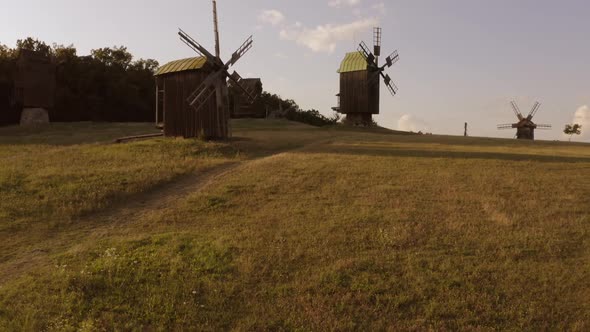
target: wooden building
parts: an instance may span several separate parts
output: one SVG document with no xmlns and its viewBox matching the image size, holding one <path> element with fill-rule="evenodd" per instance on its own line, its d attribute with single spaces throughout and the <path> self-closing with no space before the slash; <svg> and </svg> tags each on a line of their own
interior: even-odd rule
<svg viewBox="0 0 590 332">
<path fill-rule="evenodd" d="M 346 119 L 350 124 L 361 125 L 372 124 L 372 114 L 379 114 L 379 95 L 380 91 L 379 80 L 379 76 L 375 77 L 373 72 L 368 69 L 367 61 L 360 52 L 347 53 L 338 70 L 340 77 L 340 91 L 338 95 L 338 106 L 333 108 L 336 111 L 346 115 Z"/>
<path fill-rule="evenodd" d="M 206 139 L 228 138 L 229 134 L 228 122 L 230 114 L 222 114 L 218 111 L 215 93 L 207 100 L 206 104 L 197 111 L 186 101 L 189 97 L 213 71 L 205 57 L 194 57 L 185 59 L 173 61 L 159 68 L 156 73 L 156 123 L 163 125 L 164 136 L 173 136 L 189 138 L 198 137 Z"/>
<path fill-rule="evenodd" d="M 518 120 L 518 123 L 508 124 L 502 124 L 498 125 L 498 129 L 502 130 L 505 129 L 517 129 L 516 139 L 533 140 L 535 139 L 535 130 L 539 129 L 544 130 L 549 130 L 553 127 L 548 124 L 537 124 L 532 121 L 535 116 L 539 110 L 541 105 L 541 102 L 536 102 L 533 107 L 529 113 L 526 117 L 522 114 L 516 102 L 512 100 L 511 105 Z"/>
<path fill-rule="evenodd" d="M 231 118 L 266 118 L 266 109 L 263 103 L 258 99 L 252 103 L 250 101 L 246 94 L 241 89 L 232 87 L 230 83 L 231 99 L 230 103 L 231 111 Z M 247 78 L 241 80 L 240 84 L 254 96 L 259 96 L 263 91 L 261 79 L 257 78 Z"/>
<path fill-rule="evenodd" d="M 56 67 L 50 58 L 38 52 L 22 49 L 19 54 L 14 80 L 14 100 L 16 104 L 25 109 L 30 108 L 41 108 L 47 110 L 54 108 L 55 98 L 56 74 Z"/>
<path fill-rule="evenodd" d="M 17 123 L 18 119 L 12 114 L 13 112 L 10 101 L 11 93 L 12 89 L 8 82 L 3 82 L 5 81 L 0 80 L 0 126 L 5 125 Z"/>
</svg>

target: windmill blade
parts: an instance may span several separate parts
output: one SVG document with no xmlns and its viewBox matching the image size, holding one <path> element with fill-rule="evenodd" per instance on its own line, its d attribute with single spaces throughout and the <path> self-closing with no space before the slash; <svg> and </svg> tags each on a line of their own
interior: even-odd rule
<svg viewBox="0 0 590 332">
<path fill-rule="evenodd" d="M 387 87 L 390 93 L 394 96 L 397 94 L 398 89 L 396 85 L 392 82 L 390 76 L 388 75 L 384 75 L 382 71 L 381 73 L 380 73 L 384 80 L 384 83 Z"/>
<path fill-rule="evenodd" d="M 382 32 L 382 28 L 378 27 L 374 27 L 373 31 L 374 31 L 373 35 L 374 39 L 374 54 L 377 58 L 378 57 L 381 55 L 381 42 L 382 36 L 381 38 Z"/>
<path fill-rule="evenodd" d="M 215 88 L 211 87 L 209 87 L 204 90 L 195 98 L 193 102 L 190 106 L 197 112 L 203 107 L 210 98 L 214 96 L 216 92 Z"/>
<path fill-rule="evenodd" d="M 225 64 L 226 68 L 230 68 L 229 67 L 234 65 L 237 61 L 251 49 L 253 45 L 253 38 L 251 35 L 232 55 L 231 59 Z"/>
<path fill-rule="evenodd" d="M 204 56 L 201 52 L 186 41 L 185 40 L 181 38 L 181 41 L 184 43 L 196 53 L 201 57 L 205 57 Z"/>
<path fill-rule="evenodd" d="M 539 102 L 536 102 L 532 109 L 527 117 L 528 120 L 531 120 L 535 115 L 539 109 L 541 105 Z"/>
<path fill-rule="evenodd" d="M 512 100 L 511 105 L 516 115 L 519 120 L 523 120 L 524 118 L 521 113 L 519 108 L 515 101 L 513 101 Z"/>
<path fill-rule="evenodd" d="M 399 55 L 397 50 L 393 52 L 386 58 L 386 63 L 385 65 L 389 68 L 399 60 Z"/>
<path fill-rule="evenodd" d="M 215 92 L 215 84 L 220 78 L 223 72 L 224 71 L 220 70 L 208 76 L 199 86 L 187 99 L 188 105 L 195 107 L 195 105 L 199 105 L 205 103 L 210 96 L 210 90 L 214 90 L 212 91 Z"/>
<path fill-rule="evenodd" d="M 546 124 L 537 124 L 537 129 L 548 130 L 552 129 L 552 125 Z"/>
<path fill-rule="evenodd" d="M 358 50 L 363 56 L 367 62 L 368 65 L 375 65 L 375 57 L 370 51 L 367 45 L 366 45 L 364 41 L 362 41 L 359 45 Z"/>
<path fill-rule="evenodd" d="M 369 84 L 373 86 L 374 85 L 379 83 L 380 72 L 379 71 L 375 71 L 373 72 L 369 72 L 368 76 L 368 80 Z"/>
<path fill-rule="evenodd" d="M 242 90 L 244 94 L 248 97 L 249 101 L 252 103 L 256 100 L 258 96 L 254 96 L 252 93 L 241 84 L 242 78 L 235 70 L 229 77 L 232 82 L 232 85 L 236 86 Z"/>
<path fill-rule="evenodd" d="M 500 130 L 509 129 L 513 129 L 513 125 L 511 124 L 501 124 L 496 127 Z"/>
<path fill-rule="evenodd" d="M 180 28 L 178 33 L 182 41 L 202 56 L 204 55 L 208 60 L 212 62 L 216 62 L 216 57 L 214 56 L 195 40 L 185 32 L 181 29 Z"/>
</svg>

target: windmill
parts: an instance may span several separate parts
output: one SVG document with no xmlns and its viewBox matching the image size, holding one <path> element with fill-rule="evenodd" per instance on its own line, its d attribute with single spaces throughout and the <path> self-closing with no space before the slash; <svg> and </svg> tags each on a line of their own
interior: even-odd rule
<svg viewBox="0 0 590 332">
<path fill-rule="evenodd" d="M 551 129 L 551 125 L 543 124 L 535 124 L 532 120 L 538 111 L 541 105 L 539 102 L 536 102 L 531 110 L 528 115 L 524 117 L 515 101 L 511 101 L 511 106 L 515 114 L 518 119 L 518 122 L 513 124 L 506 124 L 498 125 L 498 129 L 502 130 L 505 129 L 517 129 L 516 139 L 523 139 L 534 140 L 534 133 L 535 129 L 542 129 L 547 130 Z"/>
<path fill-rule="evenodd" d="M 382 29 L 378 27 L 373 29 L 374 47 L 372 53 L 364 41 L 360 43 L 356 52 L 346 54 L 345 58 L 342 62 L 339 70 L 340 76 L 340 92 L 337 96 L 339 97 L 339 106 L 332 108 L 339 113 L 346 114 L 346 118 L 348 122 L 356 125 L 370 125 L 372 122 L 372 114 L 379 114 L 380 85 L 379 83 L 382 77 L 384 82 L 392 97 L 396 95 L 398 89 L 392 81 L 391 77 L 385 73 L 385 69 L 390 67 L 399 60 L 399 55 L 396 50 L 386 57 L 385 62 L 381 67 L 379 64 L 379 58 L 381 55 L 381 49 Z"/>
<path fill-rule="evenodd" d="M 201 83 L 188 97 L 186 101 L 193 108 L 195 112 L 199 112 L 215 94 L 216 98 L 217 112 L 217 118 L 219 122 L 223 121 L 226 123 L 217 123 L 220 128 L 228 128 L 223 138 L 230 137 L 228 122 L 229 121 L 228 78 L 232 81 L 232 85 L 243 91 L 244 95 L 253 103 L 256 98 L 251 91 L 245 88 L 241 83 L 242 77 L 235 71 L 230 75 L 229 68 L 235 65 L 237 61 L 249 51 L 253 45 L 252 35 L 235 51 L 227 62 L 223 62 L 220 55 L 220 49 L 217 10 L 217 2 L 213 0 L 213 9 L 215 44 L 215 56 L 180 28 L 178 33 L 181 40 L 201 57 L 205 58 L 207 64 L 211 69 L 208 76 Z"/>
</svg>

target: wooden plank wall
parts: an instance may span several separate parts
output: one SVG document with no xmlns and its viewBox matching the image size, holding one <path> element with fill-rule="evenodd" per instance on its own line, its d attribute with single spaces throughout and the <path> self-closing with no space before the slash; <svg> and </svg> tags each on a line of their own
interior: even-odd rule
<svg viewBox="0 0 590 332">
<path fill-rule="evenodd" d="M 259 102 L 259 99 L 252 104 L 249 103 L 249 99 L 243 95 L 234 95 L 233 106 L 231 117 L 234 118 L 266 118 L 266 110 L 263 103 Z"/>
<path fill-rule="evenodd" d="M 369 99 L 368 100 L 368 105 L 369 113 L 374 114 L 379 114 L 379 103 L 380 95 L 381 77 L 379 76 L 377 81 L 369 85 L 368 90 Z"/>
<path fill-rule="evenodd" d="M 207 71 L 190 71 L 167 74 L 157 80 L 160 85 L 165 90 L 164 95 L 164 135 L 189 138 L 199 137 L 207 139 L 224 139 L 228 138 L 228 126 L 229 119 L 228 114 L 218 114 L 216 101 L 214 95 L 209 99 L 206 105 L 197 112 L 188 104 L 187 99 L 206 77 Z"/>
<path fill-rule="evenodd" d="M 10 102 L 12 86 L 5 82 L 0 81 L 0 126 L 4 125 L 15 124 L 19 122 L 18 116 L 19 112 L 13 107 L 12 108 Z"/>
<path fill-rule="evenodd" d="M 369 104 L 369 91 L 367 87 L 367 71 L 357 71 L 340 74 L 340 112 L 344 114 L 355 113 L 370 113 Z"/>
<path fill-rule="evenodd" d="M 379 114 L 380 84 L 381 84 L 380 80 L 374 83 L 369 85 L 368 80 L 369 71 L 358 71 L 345 73 L 340 75 L 340 112 L 344 114 L 359 113 Z"/>
<path fill-rule="evenodd" d="M 53 108 L 55 99 L 56 75 L 56 68 L 49 58 L 44 57 L 33 51 L 22 50 L 17 63 L 17 68 L 15 76 L 15 86 L 17 93 L 18 102 L 22 103 L 22 107 L 39 107 L 49 109 Z"/>
</svg>

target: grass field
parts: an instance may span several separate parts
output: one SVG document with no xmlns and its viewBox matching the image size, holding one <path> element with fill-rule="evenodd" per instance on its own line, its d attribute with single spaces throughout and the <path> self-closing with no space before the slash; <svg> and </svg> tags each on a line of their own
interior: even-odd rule
<svg viewBox="0 0 590 332">
<path fill-rule="evenodd" d="M 404 135 L 396 132 L 338 128 L 319 129 L 289 122 L 240 120 L 234 123 L 234 139 L 227 143 L 208 143 L 191 140 L 160 138 L 119 145 L 109 144 L 114 137 L 154 131 L 148 124 L 70 124 L 29 131 L 0 127 L 0 330 L 305 330 L 590 330 L 590 145 L 553 142 L 522 142 L 498 139 Z"/>
</svg>

